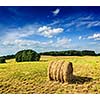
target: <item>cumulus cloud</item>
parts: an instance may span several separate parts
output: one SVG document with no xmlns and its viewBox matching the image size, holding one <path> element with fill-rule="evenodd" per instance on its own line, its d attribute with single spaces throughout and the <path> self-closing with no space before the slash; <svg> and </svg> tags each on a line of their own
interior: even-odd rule
<svg viewBox="0 0 100 100">
<path fill-rule="evenodd" d="M 28 25 L 26 26 L 12 29 L 8 29 L 5 33 L 6 35 L 1 38 L 0 37 L 1 41 L 3 38 L 3 42 L 4 40 L 7 41 L 3 44 L 9 43 L 9 41 L 12 41 L 17 40 L 21 38 L 29 37 L 33 35 L 37 35 L 50 38 L 64 31 L 64 29 L 62 28 L 54 28 L 46 26 L 40 27 L 39 28 L 33 25 Z"/>
<path fill-rule="evenodd" d="M 37 40 L 38 41 L 34 40 L 21 39 L 17 39 L 12 41 L 5 41 L 3 42 L 3 46 L 8 49 L 8 47 L 10 51 L 15 52 L 16 52 L 23 49 L 30 49 L 30 48 L 39 52 L 43 52 L 41 51 L 45 52 L 43 51 L 59 50 L 63 50 L 69 48 L 70 45 L 69 44 L 71 41 L 72 40 L 64 37 L 62 38 L 58 38 L 54 40 L 47 40 L 43 41 Z"/>
<path fill-rule="evenodd" d="M 91 36 L 88 36 L 88 39 L 100 40 L 100 33 L 95 33 Z"/>
<path fill-rule="evenodd" d="M 7 46 L 18 46 L 16 47 L 23 46 L 35 46 L 33 45 L 42 46 L 40 45 L 45 46 L 49 45 L 48 44 L 48 41 L 44 42 L 37 41 L 25 39 L 26 38 L 31 36 L 35 34 L 36 35 L 40 35 L 45 37 L 49 37 L 49 38 L 53 36 L 58 34 L 59 33 L 63 32 L 63 29 L 61 28 L 53 28 L 45 26 L 39 28 L 37 33 L 37 29 L 34 29 L 34 26 L 25 26 L 21 28 L 16 28 L 7 30 L 5 35 L 0 38 L 2 45 Z M 51 41 L 49 41 L 49 44 L 53 42 Z"/>
<path fill-rule="evenodd" d="M 57 8 L 56 10 L 52 11 L 53 15 L 55 16 L 59 14 L 60 10 L 60 9 Z"/>
<path fill-rule="evenodd" d="M 57 41 L 54 43 L 53 44 L 54 47 L 63 48 L 68 48 L 69 46 L 68 45 L 72 40 L 64 37 L 62 38 L 57 38 Z"/>
<path fill-rule="evenodd" d="M 38 30 L 38 31 L 40 34 L 41 35 L 45 37 L 51 38 L 52 37 L 55 35 L 56 35 L 64 31 L 64 29 L 62 28 L 53 28 L 46 26 L 42 26 L 44 27 L 40 27 Z"/>
<path fill-rule="evenodd" d="M 5 34 L 1 37 L 0 38 L 0 44 L 3 50 L 2 51 L 2 52 L 6 52 L 5 54 L 9 53 L 10 54 L 15 53 L 20 50 L 25 49 L 32 49 L 37 51 L 38 52 L 56 50 L 60 50 L 67 49 L 69 46 L 69 44 L 71 41 L 72 40 L 65 37 L 63 37 L 52 39 L 50 37 L 51 37 L 60 33 L 63 32 L 63 28 L 54 28 L 45 26 L 38 28 L 34 28 L 34 26 L 25 26 L 21 28 L 8 29 Z M 32 40 L 27 37 L 31 37 L 33 35 L 38 35 L 46 37 L 48 37 L 50 38 L 49 39 L 42 41 L 38 39 L 38 36 L 37 39 L 33 40 L 32 38 Z M 37 31 L 38 29 L 38 33 Z"/>
<path fill-rule="evenodd" d="M 12 46 L 17 44 L 19 40 L 20 43 L 19 44 L 21 44 L 21 42 L 23 43 L 23 41 L 21 41 L 22 40 L 22 38 L 26 38 L 26 37 L 32 36 L 33 34 L 36 34 L 34 33 L 34 26 L 31 25 L 30 26 L 25 26 L 21 28 L 13 28 L 13 29 L 9 29 L 5 32 L 5 35 L 0 38 L 2 45 L 5 45 L 5 46 Z M 25 42 L 25 41 L 24 42 Z"/>
</svg>

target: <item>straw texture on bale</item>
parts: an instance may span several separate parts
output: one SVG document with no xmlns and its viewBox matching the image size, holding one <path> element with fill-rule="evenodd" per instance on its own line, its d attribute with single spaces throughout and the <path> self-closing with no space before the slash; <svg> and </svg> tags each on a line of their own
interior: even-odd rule
<svg viewBox="0 0 100 100">
<path fill-rule="evenodd" d="M 56 80 L 57 80 L 56 76 L 57 68 L 58 64 L 59 66 L 59 61 L 57 62 L 56 63 L 53 67 L 53 79 Z"/>
<path fill-rule="evenodd" d="M 60 74 L 60 80 L 58 81 L 63 82 L 64 82 L 63 73 L 64 63 L 61 67 Z"/>
<path fill-rule="evenodd" d="M 61 82 L 67 82 L 71 80 L 72 80 L 73 76 L 73 66 L 71 62 L 59 61 L 51 61 L 48 67 L 48 76 L 49 80 L 53 80 Z"/>
<path fill-rule="evenodd" d="M 53 66 L 54 61 L 52 61 L 49 63 L 48 72 L 48 78 L 51 80 L 53 80 L 51 74 L 52 64 Z"/>
<path fill-rule="evenodd" d="M 57 73 L 56 71 L 57 75 L 56 74 L 57 81 L 58 81 L 62 80 L 60 78 L 60 74 L 61 68 L 63 65 L 64 61 L 61 61 L 58 66 L 57 69 Z"/>
</svg>

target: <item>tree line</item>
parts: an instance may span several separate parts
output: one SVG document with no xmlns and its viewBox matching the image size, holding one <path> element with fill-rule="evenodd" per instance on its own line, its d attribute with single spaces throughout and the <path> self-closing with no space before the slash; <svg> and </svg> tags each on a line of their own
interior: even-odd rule
<svg viewBox="0 0 100 100">
<path fill-rule="evenodd" d="M 6 63 L 6 59 L 11 59 L 15 58 L 16 60 L 16 62 L 20 62 L 31 61 L 39 61 L 40 57 L 40 54 L 35 51 L 29 49 L 27 50 L 23 50 L 19 51 L 14 55 L 9 55 L 0 57 L 0 63 Z"/>
<path fill-rule="evenodd" d="M 45 52 L 37 53 L 36 51 L 29 49 L 27 50 L 23 50 L 19 51 L 14 55 L 1 56 L 0 59 L 0 63 L 5 63 L 7 59 L 14 59 L 15 58 L 17 62 L 32 61 L 39 61 L 41 56 L 41 55 L 54 56 L 100 56 L 100 53 L 96 54 L 95 51 L 89 50 L 85 50 L 79 51 L 75 50 L 61 51 L 55 51 Z"/>
<path fill-rule="evenodd" d="M 40 55 L 44 55 L 57 56 L 100 56 L 100 53 L 98 54 L 95 53 L 95 51 L 87 50 L 78 51 L 76 50 L 69 50 L 67 51 L 56 51 L 44 52 L 40 53 Z"/>
</svg>

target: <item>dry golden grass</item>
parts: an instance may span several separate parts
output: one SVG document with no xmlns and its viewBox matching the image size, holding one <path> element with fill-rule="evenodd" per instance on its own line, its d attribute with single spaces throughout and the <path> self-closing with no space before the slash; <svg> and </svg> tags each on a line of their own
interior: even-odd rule
<svg viewBox="0 0 100 100">
<path fill-rule="evenodd" d="M 79 57 L 75 56 L 69 57 L 54 57 L 42 56 L 40 61 L 38 62 L 26 62 L 16 63 L 14 59 L 10 60 L 8 60 L 6 64 L 0 64 L 0 93 L 12 93 L 17 94 L 21 93 L 25 94 L 40 93 L 45 93 L 43 94 L 50 93 L 58 93 L 56 94 L 63 93 L 100 93 L 100 57 L 93 57 L 89 56 Z M 69 83 L 63 83 L 55 82 L 47 80 L 47 73 L 48 63 L 53 60 L 56 61 L 60 60 L 64 60 L 68 62 L 72 62 L 73 63 L 74 71 L 75 79 L 72 83 L 68 84 Z M 92 80 L 89 79 L 93 78 L 92 79 Z"/>
</svg>

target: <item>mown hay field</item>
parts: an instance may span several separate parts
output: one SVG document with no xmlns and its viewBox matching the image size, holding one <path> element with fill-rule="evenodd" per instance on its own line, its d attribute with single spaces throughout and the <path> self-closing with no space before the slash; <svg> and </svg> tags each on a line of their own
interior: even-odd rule
<svg viewBox="0 0 100 100">
<path fill-rule="evenodd" d="M 3 64 L 0 64 L 0 93 L 4 93 L 21 94 L 31 94 L 35 93 L 48 94 L 57 94 L 76 93 L 80 94 L 78 93 L 100 93 L 100 57 L 90 56 L 79 57 L 75 56 L 61 56 L 56 57 L 46 56 L 42 56 L 39 62 L 18 62 L 20 63 L 15 62 L 15 59 L 7 60 L 7 63 Z M 60 60 L 64 60 L 69 62 L 69 61 L 73 63 L 74 73 L 73 73 L 77 78 L 77 80 L 71 83 L 61 83 L 53 81 L 49 81 L 47 77 L 47 74 L 48 64 L 51 60 L 55 60 L 53 61 Z M 90 78 L 91 78 L 91 80 L 87 80 Z"/>
</svg>

